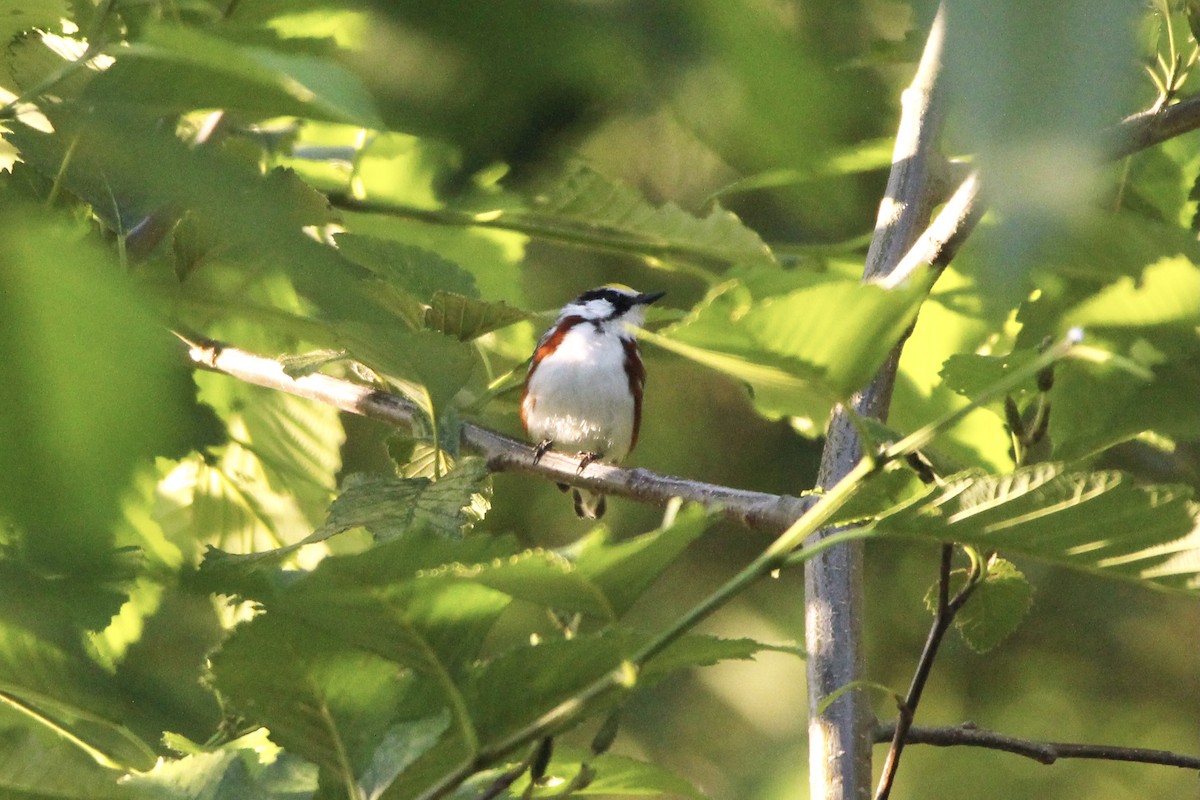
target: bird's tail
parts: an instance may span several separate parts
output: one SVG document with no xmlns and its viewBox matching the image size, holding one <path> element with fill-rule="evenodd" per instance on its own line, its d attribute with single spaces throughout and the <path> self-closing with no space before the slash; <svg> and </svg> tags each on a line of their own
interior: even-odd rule
<svg viewBox="0 0 1200 800">
<path fill-rule="evenodd" d="M 606 508 L 606 499 L 604 495 L 583 490 L 573 489 L 574 508 L 578 517 L 593 520 L 599 519 L 604 515 Z"/>
</svg>

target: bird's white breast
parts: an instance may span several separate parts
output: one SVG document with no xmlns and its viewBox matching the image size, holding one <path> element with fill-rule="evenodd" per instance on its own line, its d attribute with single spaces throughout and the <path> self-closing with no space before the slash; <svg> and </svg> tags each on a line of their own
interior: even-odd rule
<svg viewBox="0 0 1200 800">
<path fill-rule="evenodd" d="M 530 378 L 523 406 L 528 431 L 533 438 L 552 440 L 556 449 L 601 453 L 606 461 L 618 461 L 628 455 L 633 434 L 634 404 L 625 367 L 625 353 L 620 337 L 614 333 L 602 334 L 592 323 L 581 323 L 572 328 L 563 338 L 554 352 L 539 363 Z"/>
</svg>

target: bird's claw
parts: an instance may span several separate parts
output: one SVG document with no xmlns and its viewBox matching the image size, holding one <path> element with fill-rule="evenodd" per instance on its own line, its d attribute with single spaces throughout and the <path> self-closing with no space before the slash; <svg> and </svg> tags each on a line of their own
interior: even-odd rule
<svg viewBox="0 0 1200 800">
<path fill-rule="evenodd" d="M 534 450 L 533 463 L 537 464 L 553 444 L 552 440 L 544 439 L 535 446 Z"/>
<path fill-rule="evenodd" d="M 577 475 L 581 474 L 587 466 L 603 457 L 604 454 L 592 452 L 581 451 L 577 455 L 580 461 L 577 470 Z"/>
</svg>

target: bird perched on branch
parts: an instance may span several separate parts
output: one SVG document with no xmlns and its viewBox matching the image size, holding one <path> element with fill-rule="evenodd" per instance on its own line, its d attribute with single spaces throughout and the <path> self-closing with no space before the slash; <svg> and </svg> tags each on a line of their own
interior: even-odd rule
<svg viewBox="0 0 1200 800">
<path fill-rule="evenodd" d="M 562 308 L 554 325 L 540 339 L 526 377 L 521 404 L 521 419 L 528 436 L 537 443 L 534 459 L 535 464 L 550 447 L 578 451 L 580 473 L 592 461 L 619 462 L 636 446 L 640 426 L 645 370 L 630 327 L 642 324 L 645 308 L 666 293 L 639 293 L 625 286 L 612 284 L 587 291 Z M 605 496 L 574 488 L 574 507 L 579 518 L 598 519 L 605 513 Z"/>
</svg>

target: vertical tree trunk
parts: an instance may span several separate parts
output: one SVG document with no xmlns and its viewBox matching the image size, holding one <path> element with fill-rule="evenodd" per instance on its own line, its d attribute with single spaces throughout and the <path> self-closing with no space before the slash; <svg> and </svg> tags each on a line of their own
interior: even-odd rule
<svg viewBox="0 0 1200 800">
<path fill-rule="evenodd" d="M 818 713 L 821 704 L 833 691 L 863 677 L 863 622 L 862 543 L 856 542 L 838 546 L 807 562 L 805 576 L 808 667 L 810 797 L 814 800 L 864 800 L 869 797 L 872 779 L 871 758 L 873 716 L 866 695 L 851 690 Z M 902 113 L 886 195 L 881 203 L 875 231 L 864 269 L 864 281 L 885 279 L 926 226 L 941 188 L 937 179 L 940 169 L 935 146 L 941 127 L 941 102 L 937 79 L 941 71 L 945 8 L 938 8 L 916 76 L 902 97 Z M 832 486 L 860 459 L 862 444 L 845 411 L 839 407 L 830 422 L 817 485 Z M 898 343 L 867 388 L 852 400 L 857 414 L 886 419 L 903 342 Z"/>
</svg>

